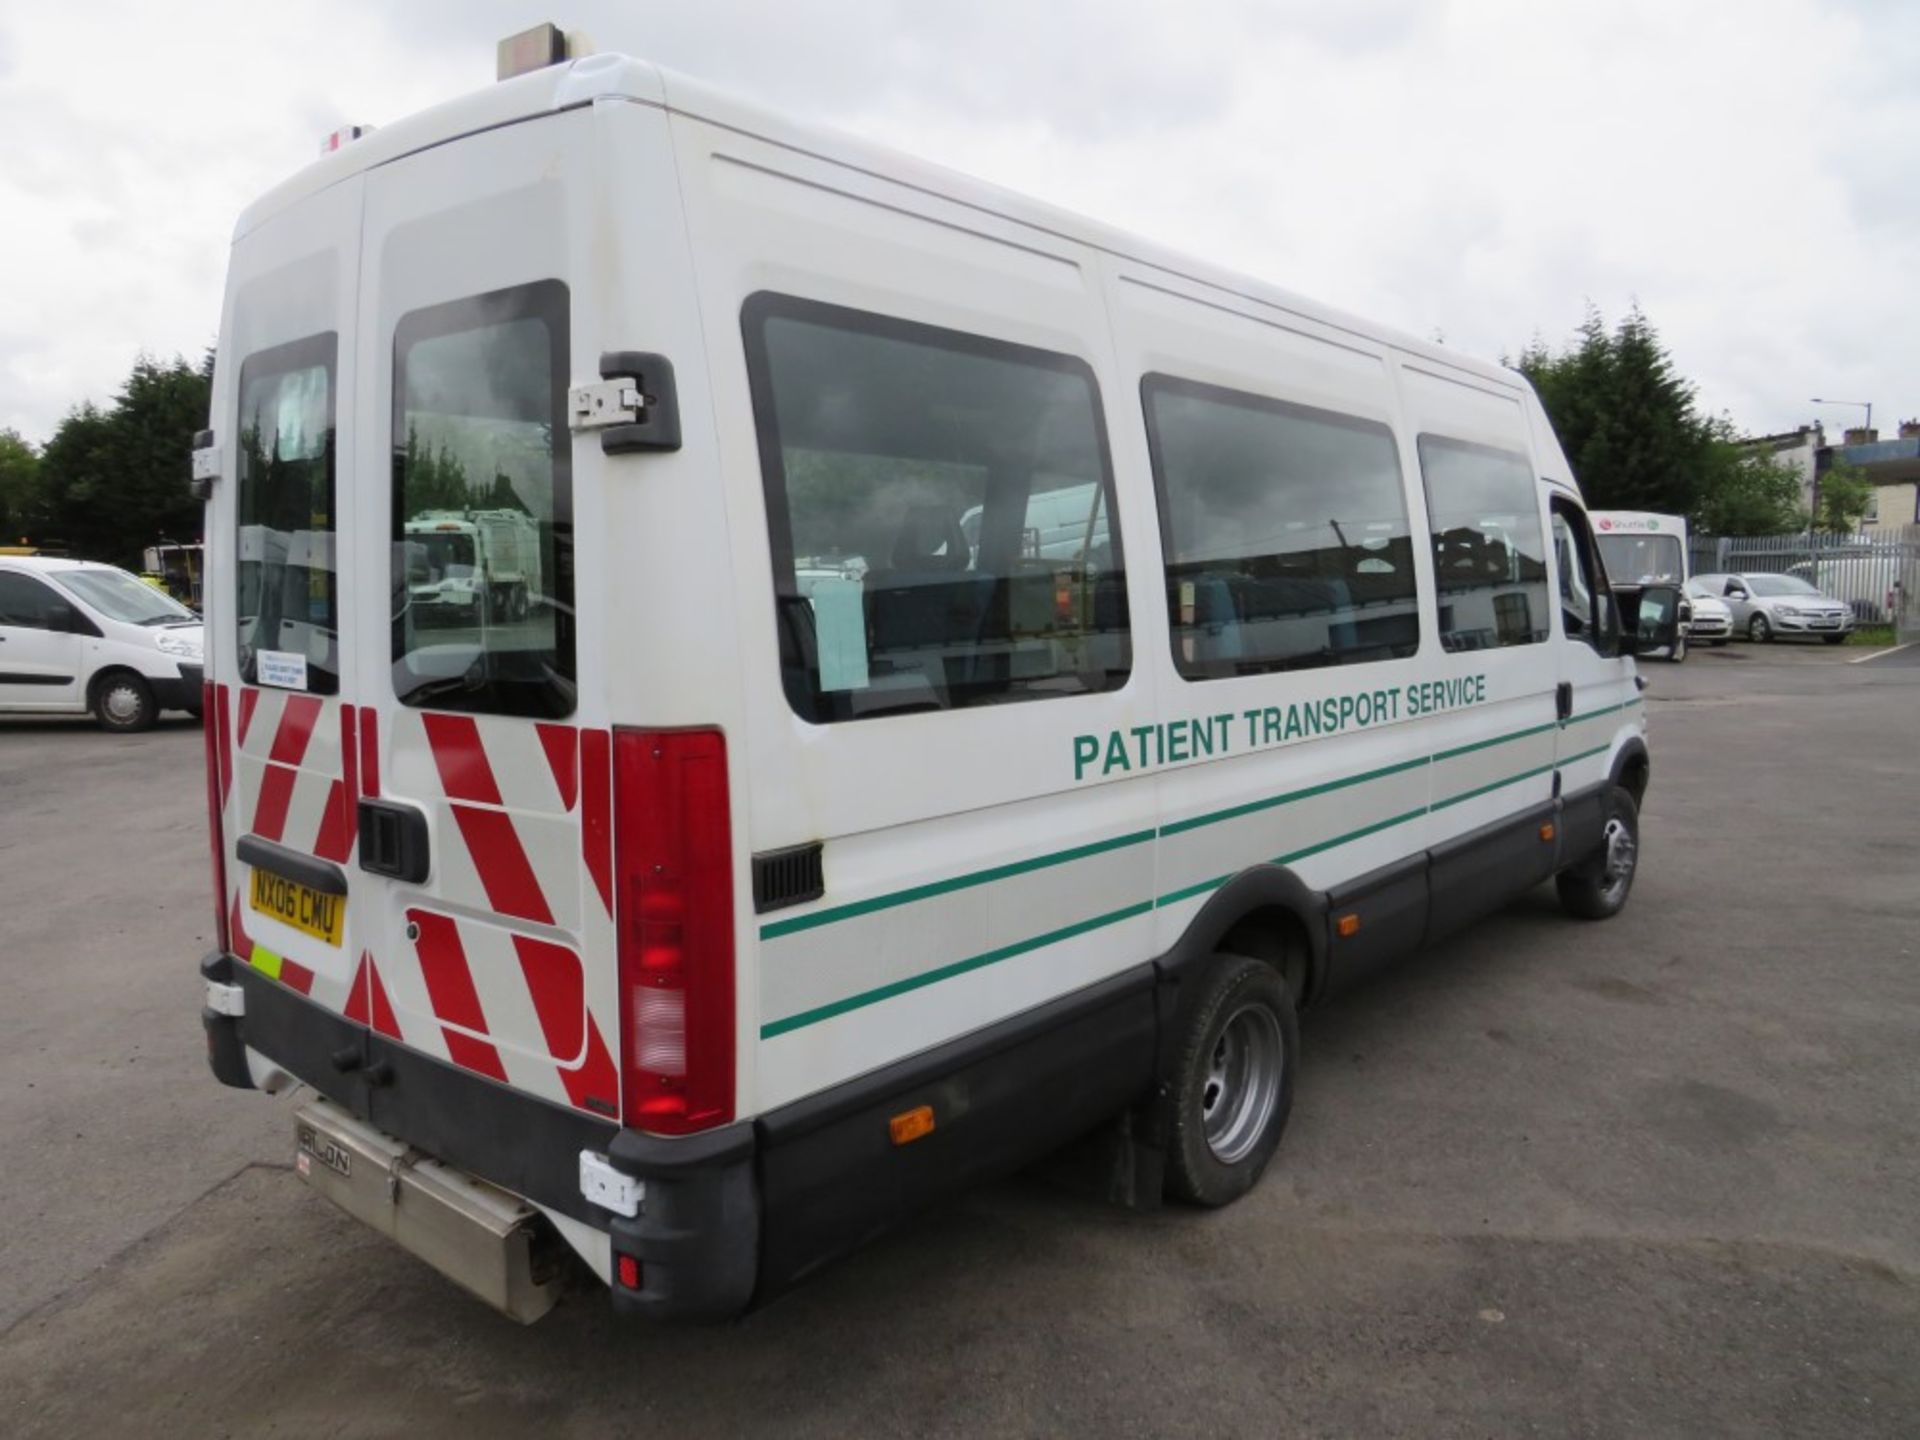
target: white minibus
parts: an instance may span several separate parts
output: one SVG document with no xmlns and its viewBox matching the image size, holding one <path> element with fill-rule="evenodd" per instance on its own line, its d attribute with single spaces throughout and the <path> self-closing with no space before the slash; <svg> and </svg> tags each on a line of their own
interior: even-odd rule
<svg viewBox="0 0 1920 1440">
<path fill-rule="evenodd" d="M 219 947 L 202 962 L 211 1068 L 229 1086 L 312 1091 L 295 1118 L 297 1169 L 326 1195 L 522 1320 L 551 1304 L 562 1242 L 636 1315 L 726 1316 L 767 1300 L 916 1208 L 1094 1132 L 1116 1147 L 1130 1198 L 1221 1206 L 1252 1187 L 1275 1152 L 1295 1094 L 1299 1014 L 1377 968 L 1549 879 L 1577 917 L 1615 914 L 1632 886 L 1649 758 L 1632 654 L 1673 640 L 1678 592 L 1648 586 L 1625 615 L 1609 596 L 1578 486 L 1523 378 L 884 150 L 794 124 L 630 58 L 556 53 L 552 64 L 345 143 L 252 205 L 235 228 L 210 419 L 193 467 L 207 500 L 208 761 Z M 540 584 L 518 605 L 431 625 L 412 585 L 425 514 L 522 509 L 538 532 Z"/>
</svg>

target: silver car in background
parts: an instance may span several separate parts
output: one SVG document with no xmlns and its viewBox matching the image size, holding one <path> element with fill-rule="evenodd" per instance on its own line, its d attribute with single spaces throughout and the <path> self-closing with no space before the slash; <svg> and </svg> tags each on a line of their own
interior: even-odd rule
<svg viewBox="0 0 1920 1440">
<path fill-rule="evenodd" d="M 1855 623 L 1850 606 L 1825 594 L 1800 577 L 1782 574 L 1749 573 L 1699 575 L 1694 582 L 1720 598 L 1732 612 L 1733 632 L 1759 644 L 1784 636 L 1817 635 L 1828 644 L 1841 644 Z"/>
</svg>

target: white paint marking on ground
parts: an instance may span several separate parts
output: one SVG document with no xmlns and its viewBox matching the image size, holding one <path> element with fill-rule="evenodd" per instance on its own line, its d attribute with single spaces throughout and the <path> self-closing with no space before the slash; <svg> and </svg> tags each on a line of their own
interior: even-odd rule
<svg viewBox="0 0 1920 1440">
<path fill-rule="evenodd" d="M 1859 664 L 1871 661 L 1906 650 L 1916 644 L 1920 644 L 1920 641 L 1911 641 L 1846 661 L 1851 664 Z"/>
</svg>

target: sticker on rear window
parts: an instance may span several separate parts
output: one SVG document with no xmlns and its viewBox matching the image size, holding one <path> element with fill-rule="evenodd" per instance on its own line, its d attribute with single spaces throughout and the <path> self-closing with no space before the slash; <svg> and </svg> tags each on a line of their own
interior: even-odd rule
<svg viewBox="0 0 1920 1440">
<path fill-rule="evenodd" d="M 307 658 L 302 654 L 261 650 L 255 653 L 258 684 L 302 691 L 308 689 Z"/>
</svg>

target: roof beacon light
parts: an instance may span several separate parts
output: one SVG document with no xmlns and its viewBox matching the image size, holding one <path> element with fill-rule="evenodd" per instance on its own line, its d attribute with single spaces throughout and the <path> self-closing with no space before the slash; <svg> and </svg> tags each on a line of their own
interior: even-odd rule
<svg viewBox="0 0 1920 1440">
<path fill-rule="evenodd" d="M 582 34 L 564 32 L 551 23 L 544 23 L 500 41 L 497 47 L 497 79 L 502 81 L 592 53 L 592 43 Z"/>
<path fill-rule="evenodd" d="M 321 148 L 321 155 L 330 154 L 341 149 L 346 145 L 371 133 L 376 127 L 372 125 L 351 125 L 338 128 L 326 137 Z"/>
</svg>

